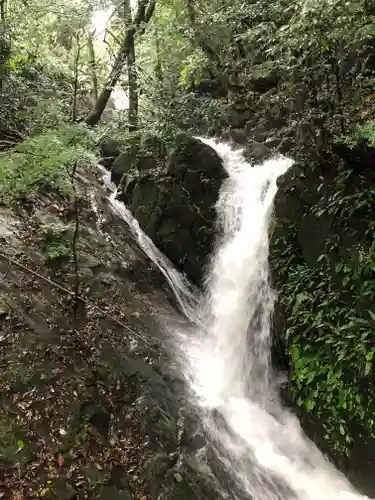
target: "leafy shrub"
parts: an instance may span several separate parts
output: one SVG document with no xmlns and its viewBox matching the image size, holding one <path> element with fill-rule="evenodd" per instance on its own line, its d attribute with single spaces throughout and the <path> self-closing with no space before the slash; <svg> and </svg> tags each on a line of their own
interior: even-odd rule
<svg viewBox="0 0 375 500">
<path fill-rule="evenodd" d="M 336 222 L 326 243 L 324 253 L 318 257 L 316 266 L 310 267 L 303 259 L 298 244 L 297 223 L 290 228 L 287 235 L 275 242 L 276 270 L 281 302 L 285 312 L 286 324 L 281 338 L 289 351 L 292 371 L 292 392 L 297 404 L 321 422 L 325 432 L 324 437 L 331 448 L 341 454 L 350 455 L 354 440 L 361 438 L 365 440 L 375 438 L 374 413 L 375 311 L 373 307 L 375 300 L 375 223 L 371 217 L 375 199 L 375 190 L 371 188 L 356 187 L 352 170 L 345 169 L 336 177 L 331 196 L 324 196 L 312 209 L 316 219 L 329 215 Z M 343 240 L 349 236 L 354 243 L 349 247 Z"/>
<path fill-rule="evenodd" d="M 54 263 L 63 261 L 71 255 L 71 243 L 73 239 L 74 232 L 74 228 L 72 224 L 65 224 L 52 216 L 46 216 L 42 221 L 40 225 L 40 233 L 44 242 L 47 257 L 47 261 L 54 262 Z"/>
<path fill-rule="evenodd" d="M 69 178 L 72 166 L 77 162 L 89 161 L 93 155 L 88 151 L 93 143 L 93 139 L 89 131 L 83 127 L 72 126 L 70 127 L 62 127 L 56 130 L 42 134 L 21 143 L 14 148 L 0 155 L 0 199 L 2 203 L 13 203 L 25 199 L 40 190 L 50 187 L 57 189 L 63 195 L 69 195 L 71 187 Z"/>
</svg>

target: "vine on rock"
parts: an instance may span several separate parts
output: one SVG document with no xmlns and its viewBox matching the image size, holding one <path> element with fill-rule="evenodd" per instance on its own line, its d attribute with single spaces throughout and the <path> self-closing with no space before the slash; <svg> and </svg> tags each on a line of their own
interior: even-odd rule
<svg viewBox="0 0 375 500">
<path fill-rule="evenodd" d="M 371 213 L 375 202 L 375 189 L 364 189 L 362 178 L 349 167 L 341 168 L 331 187 L 309 211 L 318 222 L 329 216 L 333 222 L 329 237 L 326 241 L 324 252 L 319 255 L 314 266 L 307 264 L 302 255 L 298 240 L 298 222 L 289 228 L 286 236 L 281 236 L 274 242 L 275 264 L 281 305 L 285 313 L 286 323 L 281 336 L 289 355 L 292 374 L 291 390 L 295 403 L 322 424 L 325 442 L 339 455 L 350 455 L 354 441 L 359 438 L 365 440 L 375 438 L 374 410 L 375 312 L 373 306 L 375 299 L 375 226 Z M 360 186 L 355 185 L 359 178 Z"/>
</svg>

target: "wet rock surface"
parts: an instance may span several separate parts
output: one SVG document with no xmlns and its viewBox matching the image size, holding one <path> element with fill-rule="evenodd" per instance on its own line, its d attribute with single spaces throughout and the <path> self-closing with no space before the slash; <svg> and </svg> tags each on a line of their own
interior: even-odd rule
<svg viewBox="0 0 375 500">
<path fill-rule="evenodd" d="M 107 209 L 106 195 L 98 180 L 82 172 L 79 185 L 86 198 L 95 190 L 96 211 L 84 202 L 79 211 L 80 223 L 77 249 L 80 297 L 77 305 L 72 294 L 76 278 L 73 259 L 64 253 L 63 241 L 59 240 L 59 248 L 64 258 L 54 254 L 52 261 L 46 253 L 50 250 L 41 227 L 55 219 L 53 227 L 65 228 L 74 223 L 67 202 L 55 199 L 52 192 L 34 200 L 26 213 L 21 209 L 17 215 L 1 211 L 0 260 L 0 349 L 2 368 L 0 376 L 1 401 L 0 406 L 0 491 L 4 498 L 29 498 L 35 496 L 62 499 L 160 499 L 208 498 L 197 474 L 188 464 L 189 449 L 181 447 L 181 436 L 190 412 L 185 396 L 184 383 L 176 372 L 169 348 L 170 338 L 164 323 L 178 316 L 168 297 L 168 288 L 163 277 L 137 246 L 126 225 Z"/>
<path fill-rule="evenodd" d="M 215 206 L 222 182 L 226 175 L 220 158 L 212 148 L 198 140 L 181 133 L 168 150 L 162 140 L 155 137 L 140 137 L 136 155 L 133 146 L 119 156 L 114 163 L 111 170 L 112 180 L 119 185 L 119 197 L 129 208 L 137 219 L 142 229 L 179 269 L 186 273 L 189 278 L 200 285 L 209 256 L 212 251 L 215 234 Z"/>
</svg>

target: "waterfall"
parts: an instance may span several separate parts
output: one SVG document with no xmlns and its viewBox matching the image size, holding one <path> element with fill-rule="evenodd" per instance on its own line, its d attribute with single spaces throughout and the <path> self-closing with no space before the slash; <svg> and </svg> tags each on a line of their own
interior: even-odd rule
<svg viewBox="0 0 375 500">
<path fill-rule="evenodd" d="M 215 467 L 204 455 L 197 457 L 200 467 L 214 478 L 219 497 L 231 500 L 277 500 L 288 499 L 311 500 L 357 500 L 366 498 L 355 491 L 345 477 L 333 466 L 304 434 L 296 417 L 279 402 L 270 364 L 270 326 L 275 295 L 269 284 L 268 254 L 269 248 L 268 233 L 274 198 L 277 191 L 277 178 L 291 166 L 292 162 L 284 158 L 270 160 L 254 168 L 245 161 L 240 151 L 235 151 L 228 145 L 200 139 L 215 149 L 222 158 L 229 177 L 223 183 L 217 207 L 218 241 L 206 279 L 203 297 L 198 294 L 143 233 L 134 218 L 112 195 L 110 199 L 112 208 L 129 224 L 140 245 L 166 276 L 189 323 L 189 328 L 175 327 L 175 352 L 191 391 L 215 459 Z"/>
</svg>

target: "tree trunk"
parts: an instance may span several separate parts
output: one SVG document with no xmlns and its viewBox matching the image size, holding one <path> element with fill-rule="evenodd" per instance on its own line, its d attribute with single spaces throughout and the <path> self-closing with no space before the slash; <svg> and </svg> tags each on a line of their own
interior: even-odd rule
<svg viewBox="0 0 375 500">
<path fill-rule="evenodd" d="M 6 13 L 5 15 L 6 5 L 6 0 L 0 0 L 0 89 L 2 89 L 4 80 L 6 75 L 6 65 L 10 52 L 10 48 L 8 43 L 6 39 L 6 30 L 5 21 Z"/>
<path fill-rule="evenodd" d="M 111 93 L 119 78 L 123 69 L 129 50 L 131 39 L 134 35 L 134 30 L 132 27 L 127 33 L 124 41 L 118 53 L 110 74 L 103 89 L 102 90 L 94 107 L 87 117 L 86 120 L 86 124 L 90 126 L 94 126 L 98 123 L 111 95 Z"/>
<path fill-rule="evenodd" d="M 137 72 L 135 62 L 135 54 L 134 37 L 131 38 L 128 56 L 127 60 L 128 76 L 128 90 L 129 104 L 128 113 L 129 131 L 137 130 L 138 126 L 138 99 L 137 76 Z"/>
<path fill-rule="evenodd" d="M 77 119 L 77 105 L 78 89 L 79 67 L 80 54 L 81 50 L 80 41 L 79 37 L 77 34 L 76 41 L 76 53 L 74 61 L 74 80 L 73 91 L 72 114 L 72 119 L 73 123 L 75 123 Z"/>
<path fill-rule="evenodd" d="M 156 0 L 139 0 L 137 10 L 134 21 L 131 26 L 127 26 L 125 37 L 117 55 L 113 67 L 105 85 L 98 98 L 98 100 L 93 109 L 86 118 L 86 124 L 90 126 L 94 126 L 98 123 L 110 97 L 112 91 L 117 83 L 125 64 L 131 50 L 132 42 L 134 47 L 134 39 L 136 32 L 139 36 L 144 33 L 147 24 L 151 18 L 155 9 Z"/>
<path fill-rule="evenodd" d="M 158 33 L 156 33 L 155 38 L 156 57 L 155 74 L 157 79 L 161 82 L 163 81 L 163 67 L 161 62 L 161 58 L 160 43 Z"/>
<path fill-rule="evenodd" d="M 6 4 L 6 0 L 0 0 L 0 19 L 2 23 L 5 23 L 5 14 Z"/>
<path fill-rule="evenodd" d="M 88 43 L 87 41 L 88 46 L 89 66 L 91 75 L 92 83 L 92 97 L 95 105 L 97 103 L 98 99 L 98 83 L 96 69 L 96 62 L 94 46 L 93 41 L 93 34 L 91 31 L 88 36 Z"/>
</svg>

